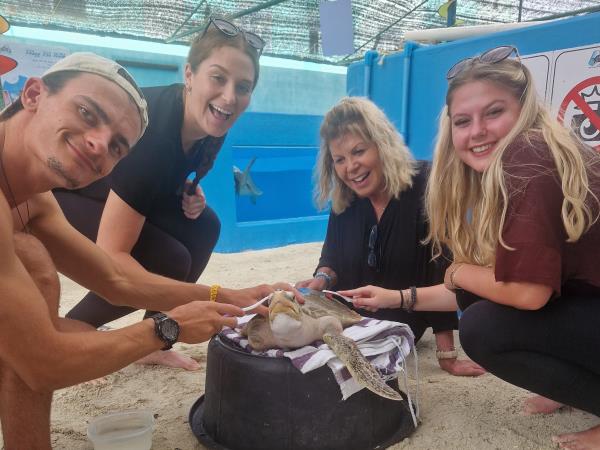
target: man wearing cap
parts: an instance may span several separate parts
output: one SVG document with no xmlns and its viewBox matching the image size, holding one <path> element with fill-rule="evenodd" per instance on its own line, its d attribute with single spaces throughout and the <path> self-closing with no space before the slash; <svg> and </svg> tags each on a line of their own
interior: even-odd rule
<svg viewBox="0 0 600 450">
<path fill-rule="evenodd" d="M 52 390 L 106 375 L 158 349 L 168 348 L 176 341 L 195 343 L 205 341 L 225 326 L 235 326 L 237 317 L 244 314 L 241 308 L 272 291 L 273 287 L 265 285 L 238 291 L 227 300 L 238 305 L 199 301 L 209 298 L 206 286 L 178 282 L 140 271 L 131 273 L 116 264 L 105 253 L 68 224 L 50 191 L 54 187 L 74 188 L 84 186 L 109 173 L 141 136 L 147 124 L 146 103 L 133 79 L 123 68 L 114 62 L 90 53 L 75 53 L 57 63 L 41 77 L 28 79 L 18 100 L 0 113 L 0 416 L 6 449 L 50 449 L 50 409 Z M 125 303 L 167 312 L 122 329 L 106 332 L 97 332 L 84 323 L 58 317 L 59 285 L 57 270 L 84 286 L 117 303 Z"/>
</svg>

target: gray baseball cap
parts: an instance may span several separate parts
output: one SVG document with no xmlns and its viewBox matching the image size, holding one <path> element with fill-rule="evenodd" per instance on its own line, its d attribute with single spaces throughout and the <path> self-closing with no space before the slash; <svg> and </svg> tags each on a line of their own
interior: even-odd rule
<svg viewBox="0 0 600 450">
<path fill-rule="evenodd" d="M 66 71 L 85 72 L 99 75 L 114 82 L 127 92 L 134 101 L 138 109 L 142 124 L 142 135 L 148 124 L 147 104 L 142 92 L 128 71 L 116 62 L 90 52 L 75 52 L 57 62 L 44 73 L 41 77 L 54 73 Z"/>
</svg>

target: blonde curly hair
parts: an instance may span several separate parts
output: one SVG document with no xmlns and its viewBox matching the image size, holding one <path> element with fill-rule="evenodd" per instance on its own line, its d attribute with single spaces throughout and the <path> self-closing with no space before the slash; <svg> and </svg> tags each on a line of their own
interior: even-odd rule
<svg viewBox="0 0 600 450">
<path fill-rule="evenodd" d="M 315 182 L 315 201 L 321 209 L 325 208 L 330 200 L 333 213 L 340 214 L 349 206 L 356 196 L 354 192 L 340 179 L 335 171 L 330 150 L 330 142 L 342 136 L 348 134 L 358 136 L 366 142 L 374 144 L 378 150 L 384 181 L 384 190 L 393 198 L 398 198 L 401 192 L 412 186 L 412 179 L 416 172 L 416 162 L 393 125 L 386 116 L 384 112 L 368 99 L 359 97 L 347 97 L 342 99 L 325 115 L 320 131 L 321 143 L 314 174 Z"/>
</svg>

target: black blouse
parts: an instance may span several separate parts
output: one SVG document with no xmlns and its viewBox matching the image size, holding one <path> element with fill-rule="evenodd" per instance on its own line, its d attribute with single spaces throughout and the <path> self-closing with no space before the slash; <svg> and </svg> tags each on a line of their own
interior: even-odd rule
<svg viewBox="0 0 600 450">
<path fill-rule="evenodd" d="M 400 194 L 399 198 L 390 200 L 378 224 L 375 212 L 369 200 L 365 198 L 356 198 L 347 209 L 338 215 L 330 213 L 327 233 L 318 267 L 329 267 L 334 270 L 338 278 L 335 290 L 351 289 L 369 284 L 391 289 L 404 289 L 410 286 L 428 286 L 441 283 L 448 263 L 443 257 L 431 262 L 431 246 L 420 243 L 427 236 L 427 225 L 424 212 L 423 199 L 430 166 L 428 162 L 419 162 L 418 172 L 413 179 L 413 186 Z M 377 239 L 373 248 L 377 260 L 374 268 L 368 265 L 369 239 L 372 227 L 377 223 Z M 397 314 L 394 310 L 382 310 L 370 315 L 380 319 L 394 320 Z"/>
</svg>

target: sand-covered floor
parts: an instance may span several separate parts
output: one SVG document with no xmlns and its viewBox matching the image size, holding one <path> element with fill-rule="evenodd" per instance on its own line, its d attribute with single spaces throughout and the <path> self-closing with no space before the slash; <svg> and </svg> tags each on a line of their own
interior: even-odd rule
<svg viewBox="0 0 600 450">
<path fill-rule="evenodd" d="M 556 448 L 549 439 L 551 435 L 570 431 L 583 430 L 599 423 L 598 418 L 578 411 L 566 411 L 548 416 L 527 417 L 520 414 L 521 403 L 527 393 L 488 374 L 475 379 L 453 377 L 440 370 L 435 359 L 434 339 L 429 332 L 418 345 L 420 384 L 421 425 L 411 437 L 390 448 L 397 449 L 547 449 Z M 153 450 L 203 449 L 189 429 L 187 418 L 190 406 L 204 392 L 204 369 L 195 372 L 157 367 L 131 365 L 110 376 L 102 383 L 82 385 L 58 391 L 55 395 L 52 417 L 52 440 L 55 449 L 91 449 L 92 445 L 86 438 L 86 424 L 96 416 L 110 412 L 138 408 L 151 409 L 157 416 L 153 441 Z M 234 254 L 214 254 L 200 282 L 207 284 L 217 283 L 229 287 L 244 287 L 265 282 L 286 281 L 293 282 L 310 277 L 320 253 L 320 244 L 312 243 L 259 251 L 252 251 Z M 79 286 L 63 278 L 61 314 L 69 310 L 86 292 Z M 206 359 L 206 344 L 198 345 L 177 344 L 176 348 L 198 360 L 204 366 Z M 115 322 L 113 326 L 121 326 L 138 320 L 142 317 L 139 312 Z"/>
</svg>

